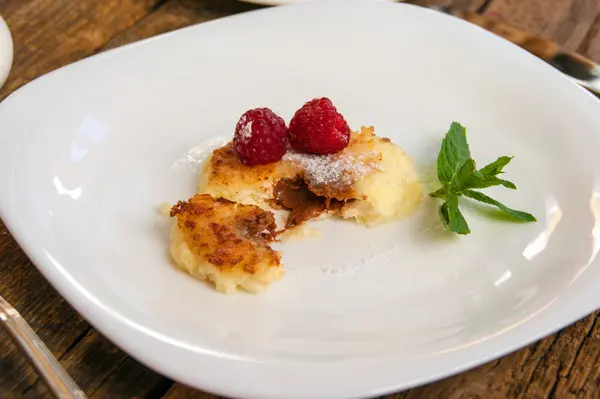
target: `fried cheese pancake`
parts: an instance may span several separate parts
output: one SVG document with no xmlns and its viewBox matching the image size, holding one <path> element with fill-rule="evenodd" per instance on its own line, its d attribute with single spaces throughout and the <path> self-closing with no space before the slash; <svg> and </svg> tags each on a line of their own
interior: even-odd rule
<svg viewBox="0 0 600 399">
<path fill-rule="evenodd" d="M 176 223 L 172 229 L 170 251 L 176 265 L 198 279 L 207 280 L 213 283 L 218 291 L 224 293 L 231 293 L 239 287 L 254 293 L 262 292 L 271 282 L 279 280 L 283 274 L 280 254 L 269 247 L 269 242 L 274 241 L 275 222 L 273 214 L 257 206 L 240 204 L 221 198 L 215 198 L 207 194 L 200 194 L 186 201 L 179 201 L 171 210 L 171 216 L 176 218 Z"/>
<path fill-rule="evenodd" d="M 229 199 L 236 202 L 258 205 L 264 209 L 271 209 L 275 195 L 275 187 L 282 181 L 295 181 L 299 176 L 314 194 L 328 201 L 332 199 L 345 202 L 342 206 L 336 206 L 334 211 L 326 213 L 330 215 L 336 215 L 368 225 L 373 225 L 404 217 L 414 210 L 423 198 L 423 190 L 410 158 L 403 150 L 388 139 L 376 136 L 372 127 L 364 127 L 358 132 L 352 132 L 349 146 L 338 153 L 326 155 L 303 154 L 289 151 L 282 160 L 268 165 L 246 166 L 240 162 L 230 143 L 214 151 L 198 183 L 198 192 Z"/>
</svg>

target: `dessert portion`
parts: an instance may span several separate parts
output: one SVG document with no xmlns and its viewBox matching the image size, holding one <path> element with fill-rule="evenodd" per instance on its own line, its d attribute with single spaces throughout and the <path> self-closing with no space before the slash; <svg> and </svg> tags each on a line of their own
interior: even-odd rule
<svg viewBox="0 0 600 399">
<path fill-rule="evenodd" d="M 423 191 L 411 160 L 405 152 L 388 139 L 376 136 L 372 127 L 363 127 L 360 131 L 350 133 L 348 147 L 336 153 L 323 155 L 302 153 L 294 150 L 288 151 L 279 161 L 263 165 L 250 166 L 242 164 L 231 143 L 214 151 L 198 183 L 198 191 L 242 203 L 258 205 L 266 210 L 272 207 L 290 210 L 287 227 L 295 226 L 302 222 L 314 217 L 338 216 L 369 225 L 373 225 L 404 217 L 419 204 L 423 196 Z"/>
<path fill-rule="evenodd" d="M 254 293 L 261 292 L 272 282 L 280 279 L 283 274 L 280 254 L 273 250 L 268 244 L 273 241 L 276 227 L 273 213 L 264 210 L 256 206 L 239 204 L 222 198 L 215 198 L 207 194 L 199 194 L 187 201 L 180 201 L 171 209 L 171 216 L 177 218 L 171 233 L 170 253 L 176 265 L 198 279 L 211 281 L 219 292 L 230 293 L 239 287 Z"/>
<path fill-rule="evenodd" d="M 212 281 L 219 292 L 230 292 L 239 287 L 257 293 L 284 274 L 280 255 L 267 245 L 280 233 L 310 220 L 335 216 L 369 225 L 373 225 L 401 218 L 409 214 L 422 201 L 423 191 L 410 159 L 404 151 L 386 138 L 376 136 L 373 127 L 364 127 L 353 133 L 344 118 L 328 98 L 320 98 L 308 102 L 296 112 L 287 127 L 284 120 L 267 108 L 258 108 L 245 112 L 237 123 L 233 140 L 212 153 L 200 177 L 197 188 L 198 195 L 186 202 L 179 202 L 170 213 L 178 221 L 172 232 L 171 254 L 178 266 L 198 278 Z M 288 211 L 286 226 L 277 231 L 272 210 Z"/>
</svg>

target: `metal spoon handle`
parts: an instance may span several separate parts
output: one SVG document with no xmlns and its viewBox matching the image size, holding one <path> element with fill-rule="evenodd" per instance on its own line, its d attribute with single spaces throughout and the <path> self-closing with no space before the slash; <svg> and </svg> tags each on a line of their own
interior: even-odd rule
<svg viewBox="0 0 600 399">
<path fill-rule="evenodd" d="M 5 329 L 25 356 L 27 357 L 40 376 L 44 381 L 54 396 L 61 399 L 83 399 L 87 398 L 85 394 L 77 385 L 31 328 L 15 309 L 5 300 L 0 295 L 0 323 Z"/>
</svg>

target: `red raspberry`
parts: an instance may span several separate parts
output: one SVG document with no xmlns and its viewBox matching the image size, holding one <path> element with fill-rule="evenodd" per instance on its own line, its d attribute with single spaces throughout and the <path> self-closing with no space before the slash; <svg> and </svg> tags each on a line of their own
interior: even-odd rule
<svg viewBox="0 0 600 399">
<path fill-rule="evenodd" d="M 267 108 L 259 108 L 250 110 L 243 114 L 237 124 L 233 141 L 233 147 L 242 163 L 248 165 L 267 164 L 281 160 L 287 149 L 287 138 L 288 130 L 283 119 Z"/>
<path fill-rule="evenodd" d="M 342 115 L 338 113 L 336 108 L 328 98 L 319 98 L 308 102 L 300 109 L 295 114 L 290 122 L 289 130 L 291 146 L 298 151 L 307 153 L 326 154 L 334 153 L 342 150 L 348 146 L 350 137 L 350 128 Z"/>
</svg>

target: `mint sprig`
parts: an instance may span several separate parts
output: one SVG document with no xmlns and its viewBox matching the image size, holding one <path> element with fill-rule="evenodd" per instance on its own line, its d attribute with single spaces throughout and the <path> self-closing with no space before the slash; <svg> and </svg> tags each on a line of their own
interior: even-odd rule
<svg viewBox="0 0 600 399">
<path fill-rule="evenodd" d="M 512 220 L 518 222 L 536 222 L 535 217 L 528 213 L 512 209 L 492 198 L 476 190 L 496 186 L 501 186 L 511 189 L 516 189 L 515 183 L 502 179 L 497 176 L 504 173 L 503 168 L 510 163 L 512 157 L 502 156 L 495 161 L 477 170 L 475 161 L 472 159 L 466 136 L 466 128 L 454 121 L 442 142 L 437 161 L 437 175 L 442 187 L 428 194 L 432 197 L 444 200 L 440 208 L 440 212 L 445 223 L 450 231 L 463 235 L 470 234 L 470 229 L 464 217 L 459 209 L 459 197 L 463 195 L 471 199 L 494 206 L 504 213 Z"/>
</svg>

